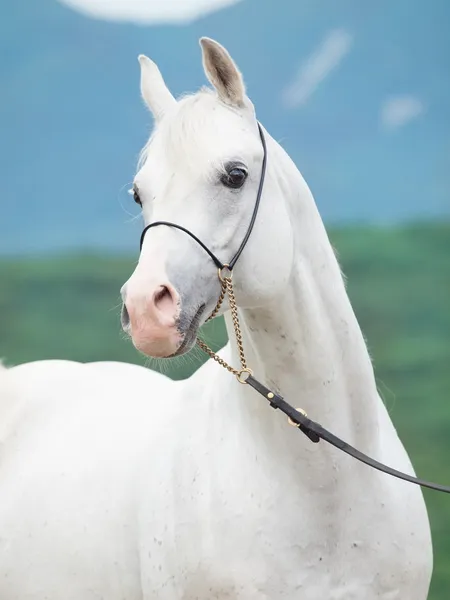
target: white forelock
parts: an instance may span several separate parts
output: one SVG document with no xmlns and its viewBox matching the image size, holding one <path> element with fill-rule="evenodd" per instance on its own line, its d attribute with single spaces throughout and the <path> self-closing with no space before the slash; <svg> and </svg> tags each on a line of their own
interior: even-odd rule
<svg viewBox="0 0 450 600">
<path fill-rule="evenodd" d="M 140 153 L 138 168 L 143 167 L 151 151 L 153 143 L 157 144 L 169 161 L 174 164 L 190 170 L 198 169 L 207 164 L 218 169 L 222 169 L 222 161 L 227 152 L 233 152 L 232 159 L 241 160 L 252 139 L 259 144 L 259 139 L 252 135 L 246 135 L 246 131 L 250 131 L 248 116 L 222 103 L 214 92 L 208 88 L 203 88 L 195 94 L 185 95 L 178 101 L 176 111 L 171 113 L 156 126 L 150 138 Z M 248 119 L 244 122 L 248 127 L 243 127 L 243 119 Z M 256 132 L 256 120 L 254 123 Z"/>
</svg>

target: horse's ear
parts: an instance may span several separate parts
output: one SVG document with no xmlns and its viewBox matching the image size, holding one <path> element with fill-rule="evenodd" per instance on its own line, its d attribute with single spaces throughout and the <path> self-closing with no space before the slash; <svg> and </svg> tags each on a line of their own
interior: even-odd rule
<svg viewBox="0 0 450 600">
<path fill-rule="evenodd" d="M 242 75 L 226 49 L 217 42 L 207 37 L 202 37 L 200 40 L 203 56 L 203 63 L 205 74 L 210 82 L 216 90 L 220 99 L 224 102 L 231 105 L 242 107 L 245 105 L 245 87 Z"/>
<path fill-rule="evenodd" d="M 154 62 L 144 55 L 138 57 L 141 67 L 141 94 L 148 108 L 153 114 L 156 121 L 160 120 L 170 107 L 176 104 L 176 100 L 168 89 L 160 72 L 157 66 Z"/>
</svg>

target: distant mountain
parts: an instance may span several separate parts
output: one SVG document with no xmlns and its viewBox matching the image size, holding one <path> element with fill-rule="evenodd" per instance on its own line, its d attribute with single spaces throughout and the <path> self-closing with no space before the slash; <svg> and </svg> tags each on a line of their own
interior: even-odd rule
<svg viewBox="0 0 450 600">
<path fill-rule="evenodd" d="M 74 247 L 98 247 L 115 250 L 136 247 L 139 226 L 126 212 L 135 210 L 124 190 L 133 176 L 136 157 L 148 134 L 151 121 L 140 100 L 137 55 L 144 52 L 156 60 L 175 94 L 204 85 L 198 40 L 201 35 L 213 36 L 227 46 L 243 71 L 260 120 L 291 154 L 313 190 L 323 217 L 329 221 L 392 221 L 450 216 L 450 36 L 450 3 L 446 0 L 381 0 L 369 3 L 352 0 L 246 0 L 185 26 L 148 27 L 91 20 L 52 0 L 3 0 L 0 6 L 0 174 L 1 182 L 0 253 L 35 252 Z M 336 53 L 324 67 L 323 52 Z M 294 81 L 304 60 L 310 66 Z M 302 104 L 305 86 L 310 97 Z"/>
</svg>

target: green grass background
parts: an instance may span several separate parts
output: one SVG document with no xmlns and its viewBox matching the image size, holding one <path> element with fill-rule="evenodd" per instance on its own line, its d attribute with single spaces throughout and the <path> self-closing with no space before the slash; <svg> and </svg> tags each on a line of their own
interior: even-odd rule
<svg viewBox="0 0 450 600">
<path fill-rule="evenodd" d="M 331 231 L 330 236 L 348 280 L 348 291 L 368 344 L 375 366 L 379 389 L 419 474 L 428 479 L 450 484 L 450 223 L 437 224 L 419 224 L 401 228 L 343 228 Z M 0 355 L 10 364 L 45 358 L 65 358 L 83 361 L 100 360 L 119 360 L 143 364 L 144 360 L 122 336 L 119 323 L 120 287 L 132 271 L 136 258 L 86 255 L 32 259 L 5 259 L 0 262 Z M 435 557 L 435 567 L 430 600 L 448 600 L 450 596 L 450 496 L 424 491 L 432 523 Z M 174 378 L 185 378 L 200 364 L 197 360 L 173 362 L 169 369 Z M 223 322 L 212 324 L 210 332 L 217 347 L 226 341 Z"/>
</svg>

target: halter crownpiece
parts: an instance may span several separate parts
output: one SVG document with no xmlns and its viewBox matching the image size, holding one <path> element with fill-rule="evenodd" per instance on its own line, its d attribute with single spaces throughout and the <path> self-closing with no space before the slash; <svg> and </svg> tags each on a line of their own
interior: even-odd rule
<svg viewBox="0 0 450 600">
<path fill-rule="evenodd" d="M 163 225 L 175 228 L 187 234 L 198 243 L 213 261 L 218 269 L 218 277 L 221 284 L 221 292 L 216 306 L 207 321 L 211 320 L 217 316 L 225 298 L 228 298 L 241 367 L 240 369 L 234 368 L 212 350 L 205 342 L 197 337 L 197 345 L 207 354 L 220 365 L 236 376 L 239 383 L 249 385 L 269 402 L 270 406 L 283 412 L 288 418 L 289 424 L 295 426 L 301 431 L 314 443 L 323 440 L 368 466 L 399 479 L 441 492 L 450 493 L 450 487 L 426 481 L 396 470 L 366 455 L 336 436 L 318 423 L 308 418 L 306 412 L 300 408 L 295 408 L 285 401 L 283 397 L 269 389 L 253 377 L 253 372 L 248 366 L 246 361 L 239 320 L 238 309 L 232 283 L 233 268 L 244 250 L 255 224 L 263 189 L 266 171 L 267 159 L 267 148 L 263 131 L 258 121 L 258 129 L 264 153 L 262 162 L 260 180 L 255 205 L 249 226 L 242 242 L 233 258 L 227 263 L 222 263 L 208 247 L 194 234 L 183 226 L 168 221 L 157 221 L 146 226 L 141 234 L 140 245 L 141 251 L 145 236 L 149 229 L 158 226 Z"/>
</svg>

